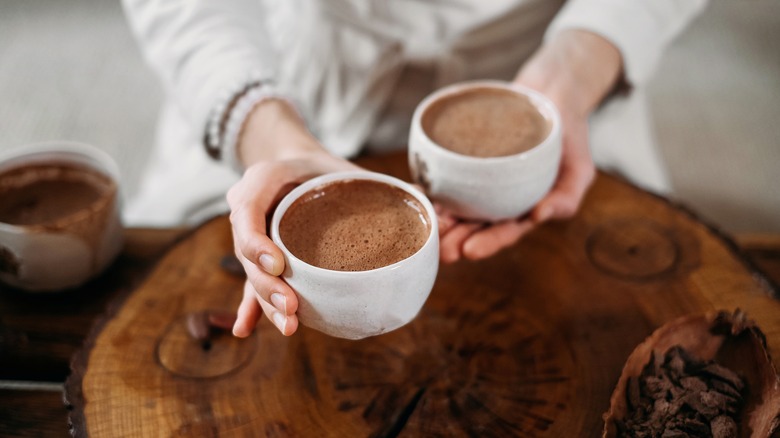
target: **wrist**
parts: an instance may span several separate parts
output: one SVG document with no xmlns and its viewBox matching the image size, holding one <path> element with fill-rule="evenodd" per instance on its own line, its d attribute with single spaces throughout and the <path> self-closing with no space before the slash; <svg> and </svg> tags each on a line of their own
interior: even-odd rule
<svg viewBox="0 0 780 438">
<path fill-rule="evenodd" d="M 311 153 L 325 151 L 308 130 L 296 109 L 284 100 L 271 98 L 261 102 L 252 110 L 247 118 L 238 141 L 237 148 L 238 158 L 246 168 L 259 161 L 273 161 L 300 158 Z"/>
<path fill-rule="evenodd" d="M 611 42 L 593 32 L 577 29 L 571 29 L 559 33 L 531 58 L 518 75 L 518 80 L 548 95 L 568 110 L 585 117 L 596 108 L 615 88 L 621 78 L 623 66 L 621 53 Z"/>
<path fill-rule="evenodd" d="M 573 76 L 574 82 L 573 87 L 580 89 L 583 95 L 580 110 L 590 114 L 612 91 L 622 75 L 622 57 L 618 49 L 610 42 L 601 36 L 587 30 L 572 29 L 560 33 L 553 44 L 559 44 L 562 52 L 567 58 L 571 71 L 577 73 Z"/>
<path fill-rule="evenodd" d="M 595 54 L 595 56 L 591 63 L 594 69 L 598 69 L 599 74 L 595 79 L 598 92 L 593 101 L 594 108 L 599 105 L 606 98 L 618 93 L 628 92 L 631 88 L 631 84 L 627 81 L 623 56 L 620 50 L 616 45 L 606 38 L 596 33 L 588 31 L 580 30 L 583 38 L 583 43 L 587 45 L 586 51 Z"/>
</svg>

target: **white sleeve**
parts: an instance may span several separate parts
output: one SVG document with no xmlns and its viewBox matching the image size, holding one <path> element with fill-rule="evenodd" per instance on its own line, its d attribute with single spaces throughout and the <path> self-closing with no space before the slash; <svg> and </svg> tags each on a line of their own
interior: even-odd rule
<svg viewBox="0 0 780 438">
<path fill-rule="evenodd" d="M 551 23 L 544 38 L 548 40 L 563 30 L 576 28 L 591 31 L 607 39 L 619 49 L 623 58 L 624 70 L 627 81 L 635 85 L 645 84 L 652 75 L 665 48 L 704 7 L 708 0 L 569 0 Z"/>
<path fill-rule="evenodd" d="M 165 91 L 177 104 L 197 135 L 204 133 L 210 115 L 231 91 L 243 86 L 251 79 L 255 81 L 272 80 L 274 75 L 275 55 L 264 27 L 264 18 L 261 2 L 254 0 L 123 0 L 124 9 L 136 38 L 147 61 L 161 78 Z"/>
</svg>

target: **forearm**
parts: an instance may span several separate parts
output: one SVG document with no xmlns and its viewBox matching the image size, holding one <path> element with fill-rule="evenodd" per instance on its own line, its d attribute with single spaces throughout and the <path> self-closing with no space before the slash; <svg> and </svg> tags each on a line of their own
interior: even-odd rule
<svg viewBox="0 0 780 438">
<path fill-rule="evenodd" d="M 621 55 L 617 48 L 607 40 L 596 34 L 585 30 L 572 29 L 561 32 L 540 48 L 519 73 L 517 80 L 543 92 L 555 100 L 566 100 L 567 109 L 580 115 L 586 115 L 593 111 L 615 87 L 623 73 L 623 63 Z"/>
<path fill-rule="evenodd" d="M 611 92 L 621 78 L 623 69 L 621 54 L 615 46 L 601 36 L 585 30 L 569 30 L 561 33 L 555 38 L 553 43 L 561 47 L 560 54 L 564 56 L 574 72 L 578 72 L 576 85 L 580 91 L 581 103 L 580 109 L 589 113 L 595 109 Z"/>
<path fill-rule="evenodd" d="M 318 142 L 310 133 L 296 110 L 287 102 L 281 99 L 268 99 L 260 103 L 255 107 L 247 118 L 242 129 L 237 148 L 238 157 L 245 168 L 261 161 L 274 161 L 301 158 L 308 155 L 325 152 Z"/>
</svg>

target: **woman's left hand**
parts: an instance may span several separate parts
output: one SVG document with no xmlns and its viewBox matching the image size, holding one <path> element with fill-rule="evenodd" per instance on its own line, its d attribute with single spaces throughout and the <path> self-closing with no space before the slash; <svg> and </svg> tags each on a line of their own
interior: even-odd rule
<svg viewBox="0 0 780 438">
<path fill-rule="evenodd" d="M 463 257 L 474 260 L 486 258 L 513 244 L 535 227 L 548 220 L 570 218 L 576 213 L 588 188 L 594 179 L 595 169 L 590 152 L 588 138 L 588 119 L 591 113 L 614 87 L 622 71 L 622 58 L 617 48 L 604 38 L 585 30 L 569 30 L 560 33 L 551 41 L 541 47 L 521 69 L 514 82 L 539 91 L 553 101 L 560 113 L 562 124 L 562 154 L 558 177 L 552 189 L 534 208 L 529 214 L 518 219 L 489 224 L 463 221 L 440 209 L 440 258 L 445 263 L 455 262 Z"/>
</svg>

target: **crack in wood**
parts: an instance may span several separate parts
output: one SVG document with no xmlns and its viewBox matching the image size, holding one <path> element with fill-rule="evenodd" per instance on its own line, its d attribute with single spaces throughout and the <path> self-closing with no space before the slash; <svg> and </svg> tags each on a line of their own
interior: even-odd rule
<svg viewBox="0 0 780 438">
<path fill-rule="evenodd" d="M 302 368 L 303 382 L 310 395 L 316 398 L 319 398 L 319 391 L 317 385 L 316 377 L 314 371 L 308 349 L 304 347 L 305 348 L 301 348 L 300 363 Z"/>
<path fill-rule="evenodd" d="M 420 401 L 427 389 L 425 386 L 418 389 L 409 401 L 403 406 L 387 429 L 373 436 L 376 438 L 394 438 L 400 435 L 412 415 L 416 409 Z"/>
</svg>

